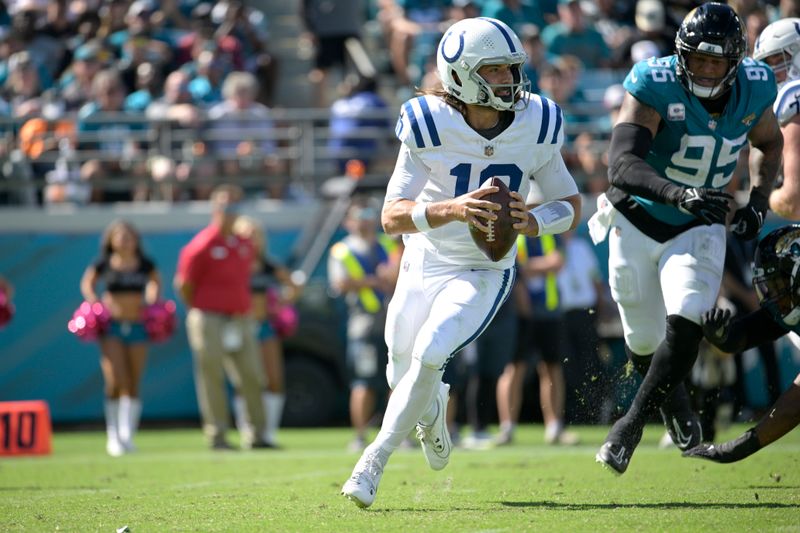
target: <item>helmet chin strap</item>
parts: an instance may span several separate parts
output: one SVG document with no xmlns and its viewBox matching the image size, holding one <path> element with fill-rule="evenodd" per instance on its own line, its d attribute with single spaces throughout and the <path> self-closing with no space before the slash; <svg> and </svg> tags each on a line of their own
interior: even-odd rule
<svg viewBox="0 0 800 533">
<path fill-rule="evenodd" d="M 790 313 L 785 316 L 782 320 L 787 326 L 793 326 L 797 325 L 800 320 L 800 306 L 795 306 Z"/>
</svg>

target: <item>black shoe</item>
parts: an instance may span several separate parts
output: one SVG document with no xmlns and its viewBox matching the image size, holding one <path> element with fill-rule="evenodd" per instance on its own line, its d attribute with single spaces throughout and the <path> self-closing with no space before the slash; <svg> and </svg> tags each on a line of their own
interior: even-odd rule
<svg viewBox="0 0 800 533">
<path fill-rule="evenodd" d="M 234 447 L 225 439 L 215 439 L 211 445 L 211 449 L 214 451 L 233 451 Z"/>
<path fill-rule="evenodd" d="M 659 410 L 667 430 L 673 442 L 681 451 L 685 451 L 701 444 L 703 440 L 703 434 L 701 424 L 698 416 L 692 412 L 684 412 L 686 413 L 674 412 L 670 413 L 663 406 Z"/>
<path fill-rule="evenodd" d="M 611 442 L 605 442 L 596 455 L 596 462 L 602 464 L 604 467 L 617 475 L 621 475 L 626 471 L 635 448 L 628 447 L 624 445 Z"/>
<path fill-rule="evenodd" d="M 624 419 L 620 419 L 612 428 L 604 443 L 596 455 L 596 461 L 615 474 L 620 475 L 624 473 L 627 469 L 633 454 L 642 436 L 643 430 L 643 426 L 633 431 L 625 427 Z"/>
<path fill-rule="evenodd" d="M 261 440 L 253 442 L 250 446 L 250 449 L 271 449 L 278 450 L 282 448 L 279 445 L 266 441 Z"/>
</svg>

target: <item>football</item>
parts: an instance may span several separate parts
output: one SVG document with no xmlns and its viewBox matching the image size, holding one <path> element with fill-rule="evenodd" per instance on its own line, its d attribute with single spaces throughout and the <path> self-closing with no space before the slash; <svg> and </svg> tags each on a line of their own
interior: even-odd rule
<svg viewBox="0 0 800 533">
<path fill-rule="evenodd" d="M 501 260 L 508 252 L 515 242 L 518 234 L 513 225 L 518 220 L 510 215 L 509 204 L 512 200 L 509 189 L 501 179 L 494 177 L 485 182 L 483 186 L 497 186 L 499 191 L 483 196 L 484 200 L 500 204 L 502 208 L 496 212 L 497 220 L 487 222 L 490 231 L 486 233 L 469 223 L 469 228 L 472 239 L 485 256 L 494 262 Z"/>
</svg>

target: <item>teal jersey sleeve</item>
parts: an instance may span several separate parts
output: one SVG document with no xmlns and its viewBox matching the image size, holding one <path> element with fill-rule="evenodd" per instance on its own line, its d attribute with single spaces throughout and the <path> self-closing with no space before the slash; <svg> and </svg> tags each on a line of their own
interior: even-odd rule
<svg viewBox="0 0 800 533">
<path fill-rule="evenodd" d="M 640 102 L 654 109 L 661 117 L 662 123 L 645 160 L 664 177 L 684 187 L 708 187 L 722 189 L 729 183 L 737 163 L 739 152 L 747 143 L 747 135 L 766 109 L 774 101 L 777 91 L 773 73 L 765 64 L 747 58 L 740 65 L 723 113 L 710 115 L 698 98 L 684 88 L 677 74 L 677 57 L 652 58 L 634 65 L 624 82 L 625 89 Z M 676 207 L 633 196 L 634 200 L 641 204 L 654 218 L 667 224 L 682 225 L 692 221 L 694 217 L 681 212 Z"/>
</svg>

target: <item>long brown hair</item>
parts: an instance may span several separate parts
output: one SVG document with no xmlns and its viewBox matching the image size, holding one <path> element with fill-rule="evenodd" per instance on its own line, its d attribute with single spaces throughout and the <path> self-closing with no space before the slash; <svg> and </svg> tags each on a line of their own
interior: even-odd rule
<svg viewBox="0 0 800 533">
<path fill-rule="evenodd" d="M 119 229 L 124 229 L 131 233 L 134 237 L 136 242 L 135 253 L 137 257 L 142 258 L 141 239 L 139 232 L 129 221 L 119 219 L 111 222 L 104 231 L 101 238 L 100 251 L 103 258 L 110 258 L 113 252 L 112 243 L 111 243 L 114 232 Z"/>
<path fill-rule="evenodd" d="M 464 116 L 466 117 L 466 104 L 448 92 L 441 88 L 432 88 L 428 89 L 417 89 L 416 94 L 421 96 L 428 95 L 435 96 L 442 99 L 446 103 L 458 111 Z"/>
</svg>

